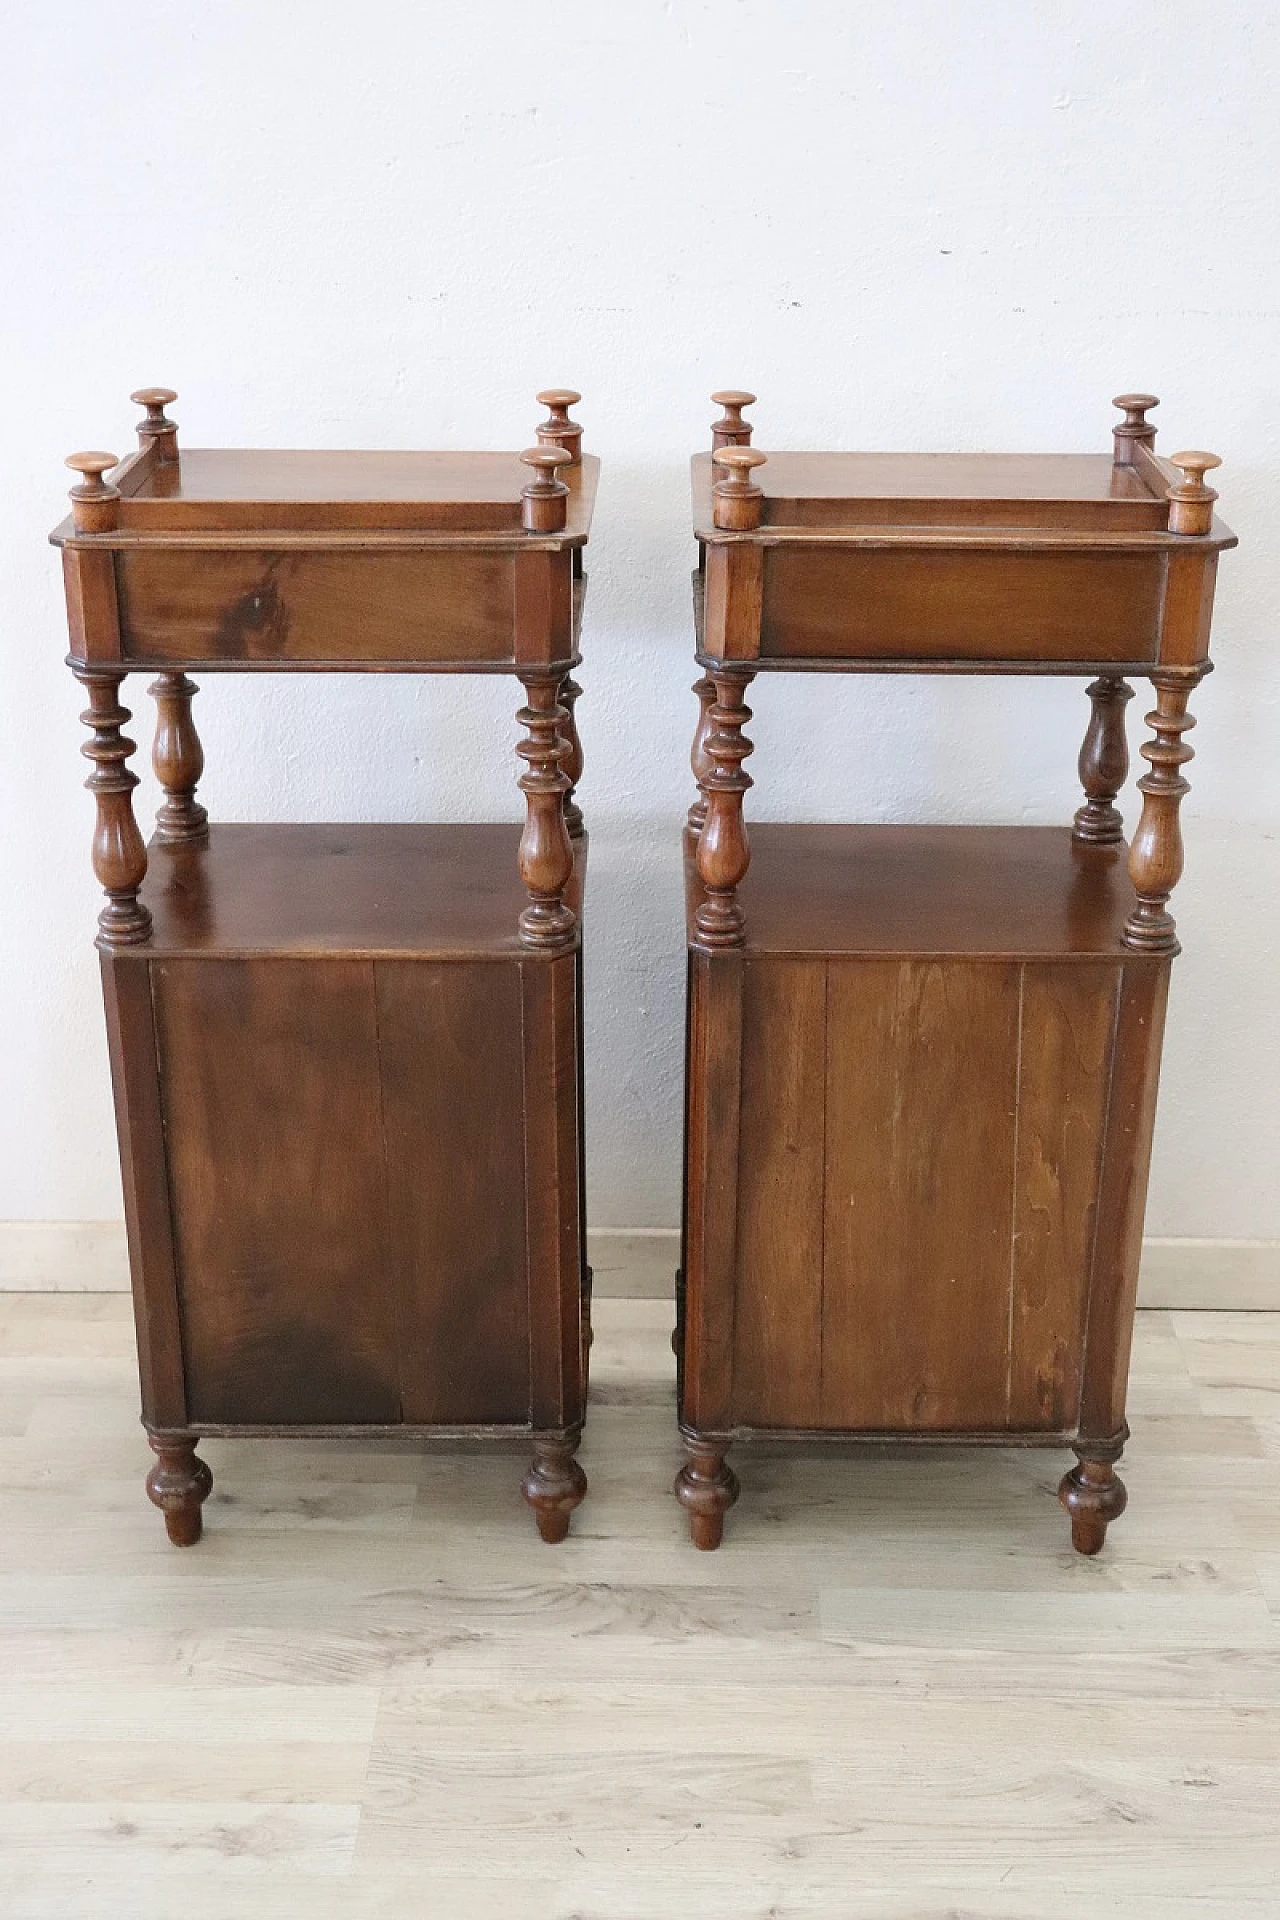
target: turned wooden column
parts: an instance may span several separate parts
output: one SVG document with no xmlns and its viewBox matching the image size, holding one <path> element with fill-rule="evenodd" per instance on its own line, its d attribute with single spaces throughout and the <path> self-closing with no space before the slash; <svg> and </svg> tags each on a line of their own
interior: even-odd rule
<svg viewBox="0 0 1280 1920">
<path fill-rule="evenodd" d="M 1084 844 L 1114 844 L 1123 841 L 1123 818 L 1114 803 L 1130 771 L 1124 709 L 1133 691 L 1122 678 L 1097 678 L 1087 687 L 1092 712 L 1078 760 L 1079 778 L 1085 794 L 1085 804 L 1074 814 L 1073 839 Z"/>
<path fill-rule="evenodd" d="M 520 672 L 528 703 L 516 715 L 530 736 L 516 747 L 527 766 L 518 783 L 526 798 L 526 821 L 519 848 L 519 870 L 531 900 L 518 919 L 522 943 L 538 949 L 560 950 L 572 946 L 576 928 L 575 915 L 562 896 L 573 870 L 573 850 L 565 817 L 564 798 L 572 785 L 564 767 L 570 751 L 563 734 L 568 716 L 558 700 L 559 680 L 551 675 Z"/>
<path fill-rule="evenodd" d="M 754 748 L 742 731 L 752 715 L 742 696 L 754 677 L 751 671 L 718 669 L 711 674 L 715 697 L 710 712 L 710 729 L 705 738 L 705 751 L 711 766 L 701 782 L 707 813 L 698 838 L 697 869 L 707 896 L 696 914 L 696 931 L 704 946 L 730 949 L 745 944 L 745 919 L 735 893 L 750 865 L 750 849 L 743 814 L 743 797 L 753 784 L 742 763 Z"/>
<path fill-rule="evenodd" d="M 699 712 L 690 754 L 690 763 L 698 794 L 688 813 L 688 825 L 696 834 L 701 831 L 707 816 L 707 804 L 703 781 L 712 770 L 713 763 L 707 750 L 707 741 L 712 728 L 712 711 L 716 696 L 715 686 L 710 676 L 704 673 L 693 685 L 692 689 L 699 699 Z"/>
<path fill-rule="evenodd" d="M 198 690 L 196 683 L 182 672 L 161 674 L 148 688 L 157 704 L 157 724 L 152 755 L 154 771 L 166 797 L 157 812 L 156 839 L 168 845 L 205 840 L 208 833 L 207 810 L 195 800 L 195 791 L 204 769 L 204 753 L 191 713 L 192 701 Z"/>
<path fill-rule="evenodd" d="M 1145 717 L 1155 736 L 1138 749 L 1151 768 L 1137 783 L 1144 797 L 1142 813 L 1130 847 L 1129 874 L 1139 900 L 1124 929 L 1124 944 L 1143 952 L 1176 954 L 1179 950 L 1174 920 L 1167 903 L 1182 873 L 1184 858 L 1179 814 L 1181 803 L 1190 786 L 1180 770 L 1194 757 L 1194 750 L 1183 736 L 1196 724 L 1187 702 L 1200 674 L 1157 671 L 1151 677 L 1156 693 L 1156 709 Z"/>
<path fill-rule="evenodd" d="M 126 675 L 118 670 L 104 670 L 75 665 L 75 677 L 86 689 L 90 706 L 81 714 L 82 723 L 92 730 L 92 736 L 80 752 L 93 763 L 93 771 L 85 783 L 96 801 L 96 823 L 92 846 L 92 865 L 108 899 L 99 916 L 98 945 L 109 950 L 143 943 L 151 936 L 151 913 L 137 898 L 148 868 L 146 847 L 134 815 L 132 795 L 139 781 L 127 764 L 137 745 L 121 731 L 132 715 L 119 701 L 119 690 Z"/>
<path fill-rule="evenodd" d="M 584 833 L 584 821 L 582 811 L 576 800 L 576 791 L 584 769 L 584 755 L 576 723 L 576 703 L 582 692 L 581 686 L 569 674 L 560 684 L 558 698 L 566 717 L 562 732 L 567 751 L 563 764 L 565 774 L 569 784 L 563 798 L 563 810 L 566 827 L 571 839 L 580 839 Z"/>
</svg>

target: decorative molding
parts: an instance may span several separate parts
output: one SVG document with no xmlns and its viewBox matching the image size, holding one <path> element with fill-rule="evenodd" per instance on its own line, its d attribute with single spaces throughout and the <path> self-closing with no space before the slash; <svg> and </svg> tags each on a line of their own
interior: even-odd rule
<svg viewBox="0 0 1280 1920">
<path fill-rule="evenodd" d="M 1138 1306 L 1160 1309 L 1280 1310 L 1280 1240 L 1153 1238 L 1144 1243 Z M 127 1292 L 129 1284 L 124 1226 L 119 1222 L 0 1221 L 0 1292 Z M 601 1229 L 589 1234 L 589 1255 L 594 1271 L 594 1291 L 601 1297 L 665 1298 L 674 1296 L 674 1276 L 679 1258 L 679 1234 L 671 1229 Z"/>
</svg>

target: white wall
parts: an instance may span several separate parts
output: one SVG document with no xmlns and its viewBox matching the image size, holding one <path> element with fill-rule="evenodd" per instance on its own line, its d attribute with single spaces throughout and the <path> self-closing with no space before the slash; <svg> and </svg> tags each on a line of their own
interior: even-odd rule
<svg viewBox="0 0 1280 1920">
<path fill-rule="evenodd" d="M 0 607 L 5 649 L 0 856 L 5 1099 L 0 1120 L 0 1218 L 110 1218 L 120 1204 L 92 936 L 96 902 L 57 569 L 44 535 L 63 512 L 65 452 L 132 444 L 131 386 L 172 383 L 185 443 L 519 446 L 530 441 L 538 385 L 580 385 L 589 446 L 607 461 L 593 544 L 580 718 L 588 755 L 591 1194 L 594 1224 L 666 1225 L 677 1213 L 683 964 L 677 851 L 692 715 L 686 455 L 706 443 L 713 385 L 752 385 L 761 446 L 1108 448 L 1112 393 L 1140 385 L 1163 394 L 1161 445 L 1221 451 L 1223 509 L 1242 542 L 1222 563 L 1214 677 L 1202 688 L 1179 917 L 1187 952 L 1176 971 L 1150 1223 L 1156 1234 L 1280 1236 L 1280 912 L 1276 507 L 1280 11 L 1267 4 L 1086 0 L 849 6 L 846 0 L 627 0 L 451 5 L 66 0 L 5 10 L 0 32 L 5 424 L 0 461 Z M 1078 684 L 796 680 L 757 685 L 754 816 L 1067 818 L 1085 702 Z M 203 797 L 220 817 L 517 816 L 511 684 L 285 678 L 208 684 L 196 706 L 211 763 Z"/>
</svg>

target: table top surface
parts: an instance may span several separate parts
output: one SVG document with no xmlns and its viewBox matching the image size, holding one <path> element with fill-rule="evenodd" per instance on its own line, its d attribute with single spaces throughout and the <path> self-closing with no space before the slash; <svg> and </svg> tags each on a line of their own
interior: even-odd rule
<svg viewBox="0 0 1280 1920">
<path fill-rule="evenodd" d="M 121 495 L 117 529 L 109 533 L 77 535 L 69 518 L 52 535 L 56 544 L 137 545 L 154 536 L 249 532 L 319 535 L 355 531 L 463 536 L 463 544 L 550 542 L 558 546 L 581 544 L 588 535 L 599 474 L 599 460 L 591 456 L 559 472 L 569 490 L 565 530 L 529 535 L 522 528 L 521 492 L 534 473 L 515 452 L 469 452 L 184 448 L 177 462 L 159 464 L 144 452 L 123 462 L 106 476 Z"/>
<path fill-rule="evenodd" d="M 761 528 L 744 533 L 724 532 L 713 525 L 712 454 L 695 455 L 692 464 L 693 519 L 696 536 L 703 540 L 777 540 L 911 528 L 949 529 L 955 532 L 994 530 L 1149 536 L 1158 544 L 1169 543 L 1167 496 L 1156 495 L 1137 468 L 1116 465 L 1109 454 L 847 452 L 771 451 L 749 477 L 763 495 Z M 1230 530 L 1215 522 L 1213 545 L 1235 544 Z M 1170 487 L 1178 482 L 1177 470 L 1160 463 Z"/>
<path fill-rule="evenodd" d="M 746 955 L 853 956 L 900 959 L 950 957 L 1017 962 L 1039 958 L 1078 962 L 1138 958 L 1122 944 L 1123 927 L 1137 899 L 1128 876 L 1126 846 L 1083 846 L 1073 841 L 1068 826 L 786 824 L 750 823 L 751 866 L 737 893 L 746 917 Z M 689 934 L 703 893 L 690 837 L 686 836 L 686 905 Z"/>
<path fill-rule="evenodd" d="M 141 897 L 153 914 L 153 938 L 138 952 L 151 957 L 258 957 L 262 956 L 456 959 L 525 955 L 516 933 L 519 914 L 529 902 L 517 867 L 522 825 L 513 823 L 212 823 L 207 844 L 168 845 L 153 841 Z M 575 870 L 565 895 L 580 912 L 587 853 L 586 836 L 574 842 Z"/>
</svg>

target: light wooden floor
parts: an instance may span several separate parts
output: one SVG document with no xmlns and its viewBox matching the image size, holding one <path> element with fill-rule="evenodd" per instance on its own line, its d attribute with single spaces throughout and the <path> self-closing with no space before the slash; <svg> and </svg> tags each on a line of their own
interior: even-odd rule
<svg viewBox="0 0 1280 1920">
<path fill-rule="evenodd" d="M 744 1492 L 720 1555 L 695 1555 L 668 1490 L 675 1464 L 668 1309 L 661 1301 L 601 1301 L 591 1424 L 583 1456 L 593 1487 L 566 1547 L 542 1547 L 516 1495 L 519 1461 L 490 1455 L 423 1457 L 391 1445 L 208 1443 L 217 1485 L 202 1546 L 176 1553 L 144 1498 L 128 1306 L 121 1296 L 0 1296 L 0 1914 L 7 1920 L 400 1920 L 649 1920 L 655 1916 L 1057 1919 L 1280 1916 L 1280 1315 L 1142 1314 L 1131 1405 L 1130 1508 L 1098 1562 L 1075 1559 L 1053 1494 L 1063 1457 L 1010 1451 L 849 1458 L 743 1453 Z"/>
</svg>

